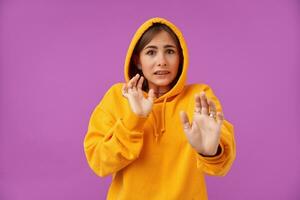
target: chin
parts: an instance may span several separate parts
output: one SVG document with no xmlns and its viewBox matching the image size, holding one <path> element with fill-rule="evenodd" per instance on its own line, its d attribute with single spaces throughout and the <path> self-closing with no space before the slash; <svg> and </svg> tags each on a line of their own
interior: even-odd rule
<svg viewBox="0 0 300 200">
<path fill-rule="evenodd" d="M 169 77 L 161 78 L 153 77 L 149 77 L 149 79 L 146 79 L 152 84 L 158 87 L 168 87 L 176 77 L 170 76 Z"/>
<path fill-rule="evenodd" d="M 157 81 L 153 81 L 152 83 L 157 86 L 164 87 L 166 87 L 170 85 L 172 81 L 168 80 L 155 80 Z"/>
</svg>

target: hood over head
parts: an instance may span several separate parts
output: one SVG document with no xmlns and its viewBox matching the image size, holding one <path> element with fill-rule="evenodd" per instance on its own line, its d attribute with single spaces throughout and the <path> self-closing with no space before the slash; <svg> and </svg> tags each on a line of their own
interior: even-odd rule
<svg viewBox="0 0 300 200">
<path fill-rule="evenodd" d="M 163 102 L 162 108 L 160 114 L 161 112 L 161 121 L 157 121 L 157 117 L 153 110 L 152 110 L 154 134 L 156 142 L 158 142 L 158 138 L 162 136 L 165 131 L 165 109 L 169 98 L 177 95 L 184 89 L 186 80 L 188 65 L 189 60 L 188 57 L 188 52 L 186 43 L 183 36 L 181 32 L 174 24 L 167 20 L 159 17 L 155 17 L 148 20 L 141 25 L 138 29 L 133 37 L 128 49 L 125 61 L 124 74 L 127 83 L 132 77 L 130 77 L 130 67 L 137 67 L 131 65 L 133 59 L 132 57 L 136 46 L 139 40 L 148 29 L 154 24 L 159 23 L 166 25 L 172 30 L 177 37 L 182 51 L 182 55 L 183 59 L 181 68 L 180 65 L 178 72 L 181 73 L 178 80 L 168 92 L 159 97 L 160 98 L 155 99 L 154 103 Z M 182 70 L 179 69 L 182 68 Z"/>
<path fill-rule="evenodd" d="M 182 34 L 180 30 L 174 24 L 164 18 L 156 17 L 148 20 L 141 25 L 138 29 L 133 37 L 131 42 L 127 51 L 126 60 L 125 58 L 124 74 L 126 82 L 127 82 L 133 77 L 130 77 L 130 69 L 131 65 L 131 61 L 133 54 L 135 48 L 139 40 L 148 29 L 149 28 L 156 23 L 159 23 L 167 25 L 170 29 L 174 32 L 178 39 L 182 50 L 183 58 L 182 67 L 182 71 L 180 76 L 176 84 L 166 93 L 154 101 L 159 102 L 165 100 L 168 98 L 176 95 L 182 91 L 185 85 L 187 73 L 189 59 L 188 58 L 188 52 L 186 43 Z M 177 71 L 180 72 L 180 70 Z"/>
</svg>

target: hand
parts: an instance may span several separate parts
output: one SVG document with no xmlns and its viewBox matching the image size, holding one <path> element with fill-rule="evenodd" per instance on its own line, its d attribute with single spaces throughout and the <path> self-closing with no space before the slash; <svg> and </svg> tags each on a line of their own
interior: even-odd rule
<svg viewBox="0 0 300 200">
<path fill-rule="evenodd" d="M 218 112 L 216 117 L 216 107 L 215 103 L 211 100 L 207 100 L 207 98 L 204 92 L 201 92 L 200 95 L 198 94 L 195 95 L 195 107 L 194 118 L 192 124 L 190 124 L 187 114 L 183 111 L 180 112 L 180 116 L 184 129 L 184 131 L 191 146 L 199 153 L 203 155 L 211 156 L 216 154 L 220 140 L 220 132 L 224 117 L 222 113 Z"/>
<path fill-rule="evenodd" d="M 136 74 L 128 83 L 123 85 L 122 90 L 122 92 L 123 96 L 127 98 L 129 102 L 131 109 L 136 115 L 140 116 L 145 117 L 150 113 L 152 109 L 153 103 L 155 97 L 153 89 L 150 89 L 148 94 L 148 98 L 145 98 L 143 94 L 142 88 L 143 80 L 144 82 L 144 77 L 139 75 L 140 74 Z"/>
</svg>

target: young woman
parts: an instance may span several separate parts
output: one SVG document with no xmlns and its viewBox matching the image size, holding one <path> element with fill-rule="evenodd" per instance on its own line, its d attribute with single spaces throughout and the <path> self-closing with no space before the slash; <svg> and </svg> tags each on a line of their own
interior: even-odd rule
<svg viewBox="0 0 300 200">
<path fill-rule="evenodd" d="M 122 199 L 126 200 L 139 199 L 155 200 L 168 199 L 207 199 L 207 195 L 205 183 L 204 174 L 215 175 L 225 175 L 229 170 L 235 158 L 235 144 L 233 126 L 224 119 L 220 103 L 209 86 L 204 84 L 185 85 L 188 66 L 188 55 L 185 41 L 180 31 L 174 24 L 163 18 L 152 18 L 144 23 L 137 31 L 132 40 L 127 53 L 124 72 L 126 83 L 117 83 L 110 88 L 92 114 L 84 143 L 84 148 L 87 160 L 92 170 L 101 177 L 109 175 L 113 176 L 112 183 L 108 192 L 107 199 Z"/>
</svg>

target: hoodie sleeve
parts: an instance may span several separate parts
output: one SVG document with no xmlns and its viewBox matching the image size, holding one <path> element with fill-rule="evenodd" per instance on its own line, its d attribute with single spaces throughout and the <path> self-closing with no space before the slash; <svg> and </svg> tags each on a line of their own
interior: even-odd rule
<svg viewBox="0 0 300 200">
<path fill-rule="evenodd" d="M 94 110 L 91 116 L 87 132 L 84 139 L 84 149 L 87 161 L 92 170 L 99 176 L 103 177 L 114 173 L 128 165 L 138 157 L 143 144 L 143 127 L 147 118 L 137 116 L 132 112 L 128 112 L 124 117 L 120 116 L 115 116 L 112 114 L 121 104 L 116 105 L 116 99 L 120 98 L 112 88 L 105 94 L 105 95 L 101 102 Z"/>
<path fill-rule="evenodd" d="M 226 120 L 224 119 L 221 129 L 220 143 L 221 151 L 217 156 L 211 157 L 205 157 L 199 154 L 197 154 L 197 167 L 202 169 L 204 173 L 208 174 L 209 175 L 213 175 L 224 176 L 230 169 L 232 164 L 235 159 L 236 155 L 236 149 L 234 135 L 234 128 L 232 124 Z M 208 98 L 213 100 L 216 103 L 217 111 L 222 111 L 222 107 L 218 99 L 214 94 L 211 88 L 210 87 L 206 85 L 204 89 L 205 92 Z"/>
</svg>

